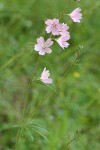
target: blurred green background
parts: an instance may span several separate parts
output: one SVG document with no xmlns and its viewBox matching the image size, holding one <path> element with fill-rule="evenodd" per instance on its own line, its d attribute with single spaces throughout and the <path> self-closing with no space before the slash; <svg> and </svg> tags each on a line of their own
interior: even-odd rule
<svg viewBox="0 0 100 150">
<path fill-rule="evenodd" d="M 53 52 L 49 55 L 39 57 L 38 53 L 34 49 L 34 43 L 36 43 L 36 39 L 41 36 L 48 38 L 49 36 L 45 30 L 45 20 L 51 18 L 59 18 L 68 0 L 31 0 L 27 1 L 23 0 L 1 0 L 0 3 L 0 150 L 14 150 L 18 130 L 19 120 L 21 116 L 25 98 L 27 94 L 27 86 L 28 86 L 33 72 L 35 72 L 36 77 L 40 77 L 42 71 L 45 66 L 49 69 L 54 82 L 54 87 L 56 83 L 55 91 L 47 98 L 35 112 L 32 117 L 27 116 L 27 112 L 34 109 L 40 101 L 44 99 L 52 89 L 51 87 L 44 86 L 35 82 L 32 83 L 29 90 L 28 101 L 25 118 L 25 123 L 30 124 L 31 128 L 23 128 L 19 141 L 18 150 L 90 150 L 100 150 L 100 84 L 99 86 L 100 69 L 100 0 L 91 0 L 76 2 L 72 0 L 71 1 L 61 21 L 67 23 L 70 27 L 71 39 L 69 48 L 63 50 L 55 43 L 52 48 Z M 70 20 L 66 14 L 67 14 L 77 7 L 82 7 L 83 18 L 81 24 L 74 23 Z M 77 64 L 73 66 L 65 77 L 63 77 L 63 73 L 70 67 L 75 58 L 75 54 L 79 53 L 80 47 L 82 51 Z M 39 58 L 39 64 L 37 64 Z M 61 83 L 58 81 L 62 80 Z"/>
</svg>

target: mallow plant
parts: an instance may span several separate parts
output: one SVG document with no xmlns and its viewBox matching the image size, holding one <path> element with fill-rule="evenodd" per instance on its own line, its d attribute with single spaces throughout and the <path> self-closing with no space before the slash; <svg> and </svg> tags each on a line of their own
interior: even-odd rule
<svg viewBox="0 0 100 150">
<path fill-rule="evenodd" d="M 49 36 L 49 38 L 48 39 L 44 39 L 44 38 L 41 34 L 41 37 L 38 37 L 35 44 L 34 45 L 34 51 L 43 57 L 45 55 L 47 55 L 47 57 L 52 53 L 53 49 L 52 50 L 52 45 L 56 43 L 61 47 L 62 51 L 62 54 L 64 49 L 66 50 L 70 46 L 69 41 L 71 38 L 71 36 L 69 30 L 70 29 L 69 25 L 65 22 L 61 22 L 61 20 L 64 15 L 67 11 L 68 5 L 69 7 L 70 0 L 68 1 L 66 0 L 66 5 L 64 9 L 62 14 L 61 14 L 60 18 L 48 18 L 45 22 L 45 31 Z M 17 127 L 19 127 L 16 139 L 16 143 L 15 148 L 17 150 L 17 149 L 19 150 L 19 145 L 18 147 L 19 140 L 22 134 L 23 128 L 24 130 L 24 132 L 28 133 L 28 136 L 32 139 L 33 136 L 30 131 L 29 128 L 31 128 L 39 134 L 44 137 L 43 133 L 36 130 L 41 130 L 44 132 L 46 132 L 37 122 L 32 119 L 32 120 L 27 121 L 27 123 L 26 124 L 24 119 L 25 115 L 25 112 L 27 108 L 28 100 L 28 98 L 26 97 L 24 106 L 22 114 L 20 121 L 20 125 Z M 42 83 L 47 86 L 53 84 L 54 80 L 51 78 L 50 73 L 52 74 L 52 73 L 47 66 L 44 66 L 43 70 L 40 74 L 40 77 L 34 77 L 36 81 L 38 81 Z M 77 7 L 79 8 L 76 8 L 70 12 L 71 13 L 66 15 L 72 20 L 72 22 L 76 23 L 80 23 L 82 18 L 81 8 Z M 39 104 L 27 115 L 32 116 L 33 114 L 37 109 L 50 95 L 54 91 L 55 87 L 54 87 L 46 97 L 46 98 L 39 102 Z M 71 65 L 69 69 L 77 62 L 77 59 L 75 59 L 75 60 L 72 65 Z M 30 85 L 33 81 L 34 83 L 33 75 L 32 78 L 30 82 Z M 74 1 L 78 2 L 81 0 L 76 0 Z M 64 75 L 65 76 L 66 74 L 66 70 Z M 29 85 L 28 89 L 28 91 L 30 87 Z M 61 82 L 60 80 L 59 82 Z M 34 75 L 34 72 L 33 73 Z"/>
</svg>

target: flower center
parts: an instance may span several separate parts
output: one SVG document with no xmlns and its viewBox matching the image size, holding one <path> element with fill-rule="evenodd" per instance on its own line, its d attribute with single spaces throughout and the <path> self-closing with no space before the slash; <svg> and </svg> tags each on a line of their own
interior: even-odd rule
<svg viewBox="0 0 100 150">
<path fill-rule="evenodd" d="M 43 44 L 42 49 L 45 50 L 46 46 L 45 48 L 45 44 Z"/>
<path fill-rule="evenodd" d="M 56 24 L 54 23 L 51 25 L 55 28 L 56 28 Z"/>
</svg>

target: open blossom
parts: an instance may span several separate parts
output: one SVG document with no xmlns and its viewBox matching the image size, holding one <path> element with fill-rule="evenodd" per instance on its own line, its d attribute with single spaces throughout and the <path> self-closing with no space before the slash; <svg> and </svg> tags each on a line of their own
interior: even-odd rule
<svg viewBox="0 0 100 150">
<path fill-rule="evenodd" d="M 59 30 L 61 30 L 62 26 L 59 22 L 59 19 L 55 19 L 51 20 L 52 19 L 47 19 L 47 21 L 45 21 L 46 26 L 47 25 L 46 29 L 47 33 L 53 32 L 52 33 L 54 36 L 56 35 L 59 35 Z"/>
<path fill-rule="evenodd" d="M 37 44 L 35 44 L 34 49 L 39 52 L 40 55 L 44 55 L 45 53 L 49 53 L 49 55 L 52 51 L 50 48 L 50 47 L 53 43 L 53 41 L 51 41 L 50 37 L 46 42 L 43 37 L 41 37 L 37 39 Z"/>
<path fill-rule="evenodd" d="M 76 8 L 73 12 L 69 14 L 69 15 L 74 22 L 76 22 L 80 23 L 80 21 L 82 18 L 82 14 L 81 12 L 80 14 L 81 10 L 80 8 Z"/>
<path fill-rule="evenodd" d="M 61 26 L 62 26 L 60 31 L 59 32 L 60 35 L 64 35 L 69 28 L 70 27 L 66 24 L 62 23 Z"/>
<path fill-rule="evenodd" d="M 47 71 L 45 67 L 41 75 L 41 78 L 40 78 L 43 83 L 49 84 L 53 83 L 53 81 L 50 77 L 50 74 L 48 69 Z"/>
<path fill-rule="evenodd" d="M 62 26 L 62 28 L 59 33 L 61 34 L 59 35 L 66 37 L 67 40 L 71 39 L 70 38 L 70 34 L 68 30 L 69 28 L 69 26 L 68 25 L 63 23 Z"/>
<path fill-rule="evenodd" d="M 64 35 L 63 35 L 59 38 L 57 40 L 58 43 L 63 49 L 68 47 L 69 45 L 69 43 L 67 42 L 70 38 L 70 34 L 69 33 Z"/>
</svg>

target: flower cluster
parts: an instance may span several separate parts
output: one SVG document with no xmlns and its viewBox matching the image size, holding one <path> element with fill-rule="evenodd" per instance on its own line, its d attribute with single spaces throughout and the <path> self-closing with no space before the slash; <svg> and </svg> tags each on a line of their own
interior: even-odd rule
<svg viewBox="0 0 100 150">
<path fill-rule="evenodd" d="M 53 18 L 55 19 L 48 19 L 45 21 L 46 27 L 46 31 L 47 33 L 51 33 L 52 35 L 53 36 L 49 36 L 54 38 L 50 38 L 45 41 L 43 37 L 38 38 L 37 40 L 37 44 L 35 44 L 34 48 L 39 54 L 40 55 L 45 55 L 46 53 L 50 54 L 52 51 L 50 47 L 54 44 L 52 43 L 54 43 L 52 39 L 58 43 L 60 47 L 64 48 L 63 49 L 68 47 L 69 45 L 68 41 L 70 38 L 70 32 L 67 30 L 69 30 L 69 26 L 68 25 L 64 23 L 60 23 L 59 19 Z M 80 23 L 80 21 L 82 18 L 81 10 L 80 8 L 76 8 L 74 11 L 67 15 L 75 22 Z M 41 75 L 40 80 L 44 83 L 48 84 L 53 83 L 53 81 L 50 77 L 49 79 L 50 74 L 48 69 L 47 71 L 45 67 Z"/>
<path fill-rule="evenodd" d="M 69 45 L 67 41 L 70 39 L 70 33 L 68 32 L 69 26 L 67 24 L 61 23 L 60 24 L 59 19 L 52 19 L 54 20 L 49 19 L 45 22 L 46 26 L 46 29 L 47 33 L 52 33 L 53 36 L 61 36 L 59 37 L 58 37 L 56 41 L 57 41 L 60 46 L 64 49 L 65 48 L 69 46 L 67 45 Z"/>
</svg>

